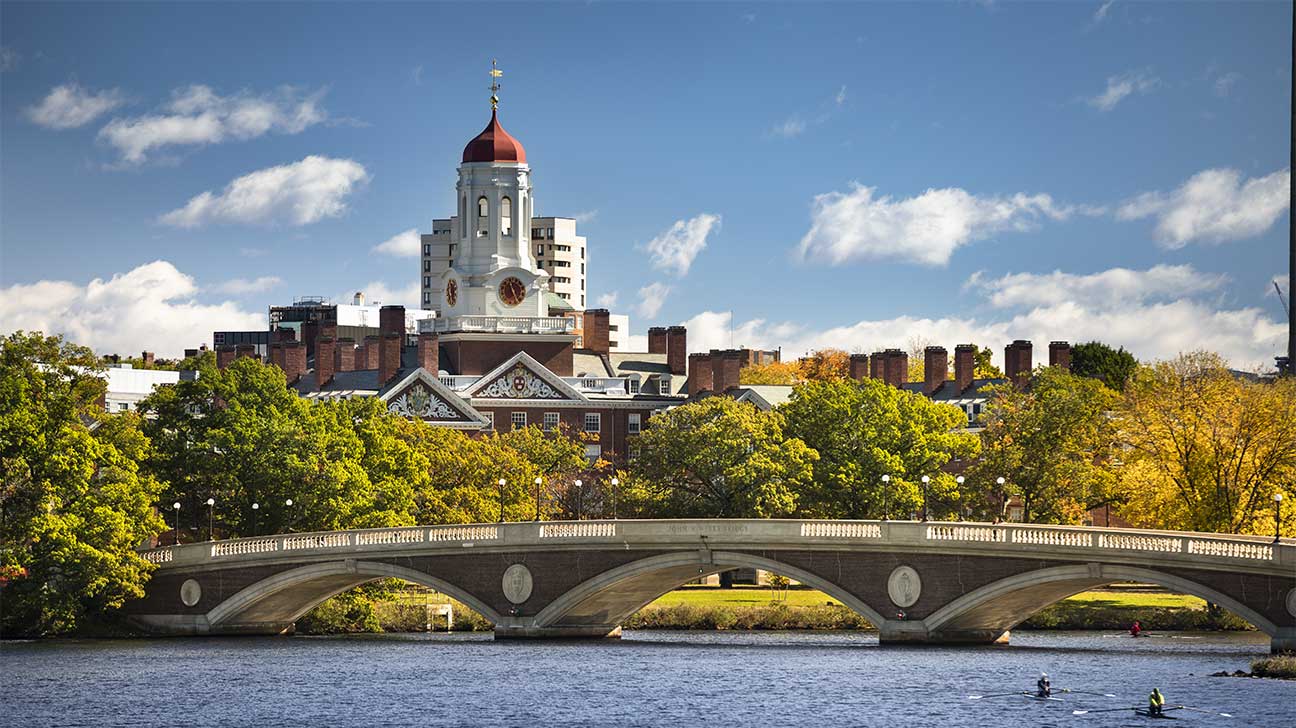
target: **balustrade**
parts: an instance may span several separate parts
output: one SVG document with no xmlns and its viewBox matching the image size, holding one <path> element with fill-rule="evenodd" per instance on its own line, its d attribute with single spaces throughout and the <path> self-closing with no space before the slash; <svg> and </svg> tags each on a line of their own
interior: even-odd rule
<svg viewBox="0 0 1296 728">
<path fill-rule="evenodd" d="M 934 524 L 926 527 L 926 539 L 931 540 L 977 542 L 1005 542 L 1005 530 L 989 526 L 956 525 Z"/>
<path fill-rule="evenodd" d="M 141 552 L 141 557 L 145 560 L 155 564 L 167 563 L 174 560 L 174 555 L 173 550 L 168 547 Z"/>
<path fill-rule="evenodd" d="M 579 523 L 565 523 L 545 524 L 541 526 L 539 534 L 541 538 L 603 537 L 615 536 L 615 524 L 603 522 L 581 522 Z"/>
<path fill-rule="evenodd" d="M 211 556 L 215 557 L 220 556 L 238 555 L 271 552 L 277 551 L 279 547 L 279 542 L 277 538 L 258 538 L 256 539 L 239 539 L 214 543 L 211 548 Z"/>
<path fill-rule="evenodd" d="M 298 535 L 283 537 L 283 550 L 293 550 L 341 547 L 350 546 L 350 532 L 341 532 L 337 533 Z"/>
<path fill-rule="evenodd" d="M 1182 551 L 1182 540 L 1174 537 L 1166 537 L 1132 534 L 1099 534 L 1098 546 L 1102 548 L 1169 553 L 1177 553 Z"/>
<path fill-rule="evenodd" d="M 825 522 L 805 522 L 801 523 L 800 536 L 810 538 L 882 538 L 881 526 L 875 523 L 841 522 L 823 521 Z"/>
<path fill-rule="evenodd" d="M 494 526 L 450 526 L 448 527 L 433 527 L 428 529 L 426 539 L 431 542 L 495 540 L 499 538 L 498 528 Z"/>
<path fill-rule="evenodd" d="M 406 528 L 402 529 L 396 529 L 369 531 L 362 531 L 357 533 L 357 546 L 371 545 L 417 543 L 422 542 L 424 537 L 424 531 L 420 528 Z"/>
<path fill-rule="evenodd" d="M 1252 543 L 1211 540 L 1195 540 L 1188 540 L 1188 553 L 1212 556 L 1264 560 L 1269 560 L 1273 558 L 1273 549 L 1271 545 Z"/>
<path fill-rule="evenodd" d="M 1025 528 L 1015 528 L 1010 531 L 1012 542 L 1035 545 L 1040 545 L 1074 547 L 1092 547 L 1093 543 L 1092 533 L 1072 530 Z"/>
</svg>

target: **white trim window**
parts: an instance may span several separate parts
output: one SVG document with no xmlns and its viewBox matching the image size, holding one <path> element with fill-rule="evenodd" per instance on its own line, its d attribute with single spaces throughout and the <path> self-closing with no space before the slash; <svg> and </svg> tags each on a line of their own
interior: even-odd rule
<svg viewBox="0 0 1296 728">
<path fill-rule="evenodd" d="M 636 435 L 640 433 L 641 429 L 641 417 L 640 413 L 629 413 L 627 419 L 627 434 L 632 435 Z"/>
<path fill-rule="evenodd" d="M 485 429 L 493 430 L 495 423 L 494 411 L 489 411 L 484 413 L 488 423 Z"/>
<path fill-rule="evenodd" d="M 543 415 L 543 429 L 546 431 L 554 431 L 558 429 L 560 421 L 560 413 L 556 412 L 545 412 Z"/>
<path fill-rule="evenodd" d="M 523 411 L 524 412 L 511 412 L 511 422 L 513 429 L 521 429 L 527 427 L 527 413 Z"/>
<path fill-rule="evenodd" d="M 598 444 L 587 444 L 585 447 L 586 458 L 590 461 L 597 461 L 601 456 L 601 446 Z"/>
<path fill-rule="evenodd" d="M 661 395 L 669 395 L 671 392 L 671 377 L 668 375 L 660 375 L 658 378 L 658 393 Z"/>
<path fill-rule="evenodd" d="M 584 432 L 588 433 L 597 434 L 601 434 L 601 414 L 588 412 L 584 416 Z"/>
</svg>

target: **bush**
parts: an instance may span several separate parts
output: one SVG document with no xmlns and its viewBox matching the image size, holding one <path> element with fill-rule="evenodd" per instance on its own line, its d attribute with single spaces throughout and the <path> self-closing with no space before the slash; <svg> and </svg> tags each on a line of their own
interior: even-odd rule
<svg viewBox="0 0 1296 728">
<path fill-rule="evenodd" d="M 745 607 L 678 605 L 644 609 L 631 616 L 622 626 L 626 629 L 711 630 L 811 630 L 874 629 L 863 617 L 842 606 L 795 607 L 777 603 L 764 606 Z"/>
<path fill-rule="evenodd" d="M 1252 676 L 1285 679 L 1296 679 L 1296 655 L 1290 654 L 1283 654 L 1257 659 L 1251 662 Z"/>
<path fill-rule="evenodd" d="M 296 632 L 302 634 L 374 633 L 384 631 L 375 611 L 374 603 L 368 595 L 360 592 L 348 592 L 326 600 L 305 615 L 296 622 Z"/>
<path fill-rule="evenodd" d="M 1080 602 L 1062 601 L 1049 606 L 1032 616 L 1019 626 L 1023 629 L 1056 630 L 1125 630 L 1136 619 L 1145 630 L 1254 630 L 1253 626 L 1233 614 L 1220 610 L 1154 607 L 1111 606 Z"/>
</svg>

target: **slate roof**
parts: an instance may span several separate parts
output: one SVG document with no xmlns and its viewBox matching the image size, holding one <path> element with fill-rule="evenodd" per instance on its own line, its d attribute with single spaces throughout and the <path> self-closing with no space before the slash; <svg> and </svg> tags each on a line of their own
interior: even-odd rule
<svg viewBox="0 0 1296 728">
<path fill-rule="evenodd" d="M 989 398 L 987 394 L 980 391 L 985 387 L 1008 383 L 1007 378 L 982 378 L 973 380 L 972 384 L 962 391 L 958 389 L 954 380 L 946 380 L 940 388 L 929 397 L 934 401 L 946 401 L 969 400 L 984 401 Z M 922 394 L 924 386 L 924 382 L 909 382 L 901 386 L 903 390 Z"/>
</svg>

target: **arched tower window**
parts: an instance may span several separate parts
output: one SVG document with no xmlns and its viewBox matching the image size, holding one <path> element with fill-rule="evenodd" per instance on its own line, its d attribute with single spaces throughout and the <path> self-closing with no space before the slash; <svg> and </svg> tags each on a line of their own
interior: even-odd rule
<svg viewBox="0 0 1296 728">
<path fill-rule="evenodd" d="M 501 199 L 501 222 L 500 227 L 502 236 L 511 236 L 512 201 L 507 195 Z"/>
<path fill-rule="evenodd" d="M 477 230 L 479 238 L 488 235 L 489 209 L 489 203 L 487 197 L 483 196 L 478 199 L 478 221 Z"/>
</svg>

